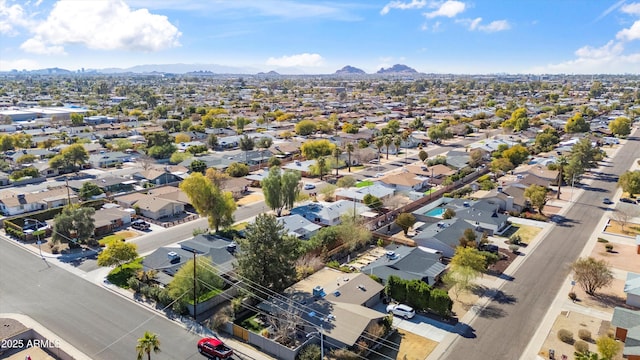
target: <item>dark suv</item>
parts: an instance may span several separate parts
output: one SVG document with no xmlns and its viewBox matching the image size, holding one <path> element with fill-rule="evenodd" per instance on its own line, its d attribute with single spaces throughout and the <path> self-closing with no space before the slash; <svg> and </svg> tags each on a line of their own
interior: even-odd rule
<svg viewBox="0 0 640 360">
<path fill-rule="evenodd" d="M 150 224 L 142 220 L 135 220 L 131 223 L 131 227 L 134 229 L 139 230 L 149 230 L 150 228 Z"/>
</svg>

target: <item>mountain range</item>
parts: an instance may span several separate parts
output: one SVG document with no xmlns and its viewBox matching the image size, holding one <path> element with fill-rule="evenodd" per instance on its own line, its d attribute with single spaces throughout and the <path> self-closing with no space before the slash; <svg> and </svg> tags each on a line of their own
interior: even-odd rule
<svg viewBox="0 0 640 360">
<path fill-rule="evenodd" d="M 178 74 L 201 75 L 236 74 L 255 74 L 259 76 L 277 76 L 281 75 L 277 71 L 261 72 L 257 69 L 248 67 L 237 67 L 212 64 L 192 64 L 176 63 L 174 64 L 153 64 L 139 65 L 127 68 L 81 69 L 83 70 L 74 71 L 58 68 L 52 68 L 33 70 L 15 70 L 0 73 L 44 75 L 85 74 Z M 397 64 L 389 68 L 382 68 L 374 74 L 419 74 L 416 70 L 405 65 Z M 367 73 L 361 69 L 347 65 L 333 73 L 336 75 L 366 75 Z M 288 72 L 306 73 L 297 69 L 291 69 L 287 68 Z M 321 74 L 308 74 L 311 75 L 323 75 Z"/>
</svg>

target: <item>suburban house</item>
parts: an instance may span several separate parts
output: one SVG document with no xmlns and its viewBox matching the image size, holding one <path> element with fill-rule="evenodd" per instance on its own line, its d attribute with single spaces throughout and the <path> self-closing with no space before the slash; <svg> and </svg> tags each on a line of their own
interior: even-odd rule
<svg viewBox="0 0 640 360">
<path fill-rule="evenodd" d="M 231 192 L 234 198 L 234 199 L 238 199 L 242 197 L 248 190 L 249 186 L 250 186 L 252 181 L 246 178 L 234 178 L 232 177 L 222 182 L 221 186 L 221 190 Z"/>
<path fill-rule="evenodd" d="M 624 344 L 622 354 L 625 359 L 632 360 L 640 360 L 640 310 L 632 310 L 620 307 L 615 307 L 611 323 L 611 325 L 615 327 L 615 339 L 622 341 Z"/>
<path fill-rule="evenodd" d="M 148 189 L 150 190 L 146 193 L 150 196 L 154 196 L 160 198 L 179 202 L 184 204 L 186 208 L 191 208 L 191 202 L 187 194 L 178 187 L 174 186 L 161 186 Z"/>
<path fill-rule="evenodd" d="M 6 216 L 18 215 L 30 212 L 60 207 L 67 205 L 69 200 L 73 203 L 78 203 L 78 198 L 76 193 L 65 186 L 59 186 L 59 187 L 44 189 L 36 192 L 28 193 L 21 192 L 20 189 L 14 188 L 0 191 L 0 212 Z"/>
<path fill-rule="evenodd" d="M 636 308 L 640 308 L 640 274 L 631 272 L 627 273 L 627 278 L 624 285 L 624 291 L 626 295 L 626 305 L 632 306 Z"/>
<path fill-rule="evenodd" d="M 469 165 L 470 157 L 470 152 L 464 151 L 457 151 L 454 150 L 447 152 L 446 157 L 447 165 L 454 167 L 457 169 L 461 169 Z"/>
<path fill-rule="evenodd" d="M 80 180 L 73 180 L 69 181 L 69 186 L 74 190 L 78 191 L 82 188 L 83 184 L 87 181 L 92 183 L 99 187 L 104 193 L 109 194 L 123 193 L 128 192 L 133 190 L 133 185 L 138 182 L 134 180 L 124 179 L 120 177 L 113 176 L 109 176 L 102 177 L 98 179 Z"/>
<path fill-rule="evenodd" d="M 148 195 L 137 201 L 134 206 L 140 215 L 152 219 L 157 220 L 182 214 L 185 212 L 184 207 L 184 203 L 178 201 L 156 197 L 152 195 Z"/>
<path fill-rule="evenodd" d="M 416 245 L 437 251 L 446 258 L 452 258 L 455 253 L 455 249 L 459 244 L 459 239 L 463 237 L 465 229 L 473 229 L 476 235 L 476 242 L 479 244 L 483 234 L 466 221 L 459 218 L 443 220 L 436 223 L 430 224 L 421 230 L 413 239 Z"/>
<path fill-rule="evenodd" d="M 152 184 L 159 185 L 163 185 L 180 182 L 186 175 L 187 171 L 179 171 L 171 172 L 170 168 L 164 169 L 152 168 L 147 170 L 143 170 L 133 174 L 133 178 L 142 181 L 147 181 Z"/>
<path fill-rule="evenodd" d="M 527 175 L 532 175 L 538 178 L 543 180 L 543 182 L 531 180 L 528 182 L 520 181 L 528 185 L 537 184 L 548 188 L 552 184 L 557 184 L 559 174 L 559 170 L 550 170 L 539 164 L 535 165 L 522 165 L 513 170 L 513 174 L 520 175 L 519 179 L 523 179 Z"/>
<path fill-rule="evenodd" d="M 145 256 L 142 261 L 143 270 L 147 271 L 152 270 L 158 270 L 154 280 L 165 287 L 167 285 L 172 281 L 175 274 L 185 263 L 193 258 L 193 253 L 181 248 L 169 247 L 160 247 L 151 253 Z"/>
<path fill-rule="evenodd" d="M 293 215 L 283 216 L 277 219 L 283 224 L 285 232 L 298 238 L 306 240 L 310 239 L 322 226 L 308 220 L 302 216 L 295 214 L 291 214 Z"/>
<path fill-rule="evenodd" d="M 288 298 L 297 303 L 305 304 L 305 311 L 296 313 L 302 318 L 298 327 L 299 336 L 303 336 L 322 327 L 326 348 L 347 348 L 355 345 L 363 334 L 368 334 L 372 328 L 378 325 L 386 315 L 370 308 L 380 303 L 383 286 L 362 273 L 346 273 L 330 268 L 324 268 L 295 284 L 283 292 L 282 297 L 272 298 L 257 305 L 257 307 L 275 316 L 279 315 L 281 311 L 289 309 Z"/>
<path fill-rule="evenodd" d="M 118 228 L 129 225 L 131 222 L 131 212 L 126 211 L 118 208 L 103 208 L 96 211 L 93 216 L 95 228 L 94 233 L 97 236 L 109 234 Z"/>
<path fill-rule="evenodd" d="M 372 185 L 358 188 L 354 187 L 346 189 L 342 188 L 336 189 L 334 194 L 337 200 L 341 199 L 355 201 L 360 203 L 364 203 L 364 197 L 369 194 L 383 200 L 387 199 L 393 196 L 395 192 L 395 190 L 389 187 L 383 185 L 379 183 L 375 183 Z"/>
<path fill-rule="evenodd" d="M 207 234 L 200 234 L 188 240 L 183 241 L 179 243 L 181 249 L 187 251 L 193 256 L 193 252 L 209 257 L 220 275 L 223 276 L 234 271 L 235 257 L 235 253 L 237 250 L 237 246 L 235 242 L 229 239 Z"/>
<path fill-rule="evenodd" d="M 394 189 L 399 192 L 403 192 L 416 191 L 424 188 L 429 185 L 429 178 L 422 176 L 417 176 L 411 173 L 406 172 L 399 173 L 387 175 L 379 179 L 379 183 L 380 182 L 385 185 Z"/>
<path fill-rule="evenodd" d="M 88 161 L 91 166 L 95 168 L 108 168 L 118 166 L 131 159 L 131 155 L 124 152 L 117 151 L 115 152 L 101 152 L 97 154 L 91 154 Z"/>
<path fill-rule="evenodd" d="M 342 215 L 352 213 L 360 215 L 371 210 L 370 208 L 362 204 L 351 201 L 343 200 L 339 200 L 334 202 L 322 202 L 324 201 L 314 202 L 310 201 L 300 206 L 291 209 L 290 213 L 300 215 L 304 218 L 320 224 L 331 226 L 340 224 Z"/>
<path fill-rule="evenodd" d="M 486 191 L 484 190 L 479 190 L 473 193 L 471 197 L 491 202 L 499 206 L 500 211 L 509 211 L 520 212 L 529 207 L 529 201 L 524 196 L 526 186 L 517 183 L 515 184 L 509 185 Z"/>
<path fill-rule="evenodd" d="M 426 251 L 418 247 L 410 247 L 402 245 L 390 245 L 385 248 L 387 254 L 381 257 L 360 269 L 361 273 L 377 275 L 385 284 L 388 278 L 393 275 L 405 280 L 421 280 L 430 285 L 434 285 L 440 278 L 447 266 L 441 262 L 442 255 Z"/>
<path fill-rule="evenodd" d="M 493 204 L 487 201 L 480 201 L 470 207 L 456 210 L 456 217 L 465 221 L 476 228 L 477 230 L 487 232 L 488 235 L 491 235 L 502 232 L 509 225 L 508 220 L 508 216 L 499 211 L 499 205 Z"/>
<path fill-rule="evenodd" d="M 295 170 L 301 172 L 302 176 L 305 177 L 311 176 L 311 166 L 316 164 L 316 160 L 309 160 L 303 161 L 295 160 L 295 161 L 288 163 L 283 166 L 282 167 L 283 170 L 289 169 L 290 170 Z"/>
</svg>

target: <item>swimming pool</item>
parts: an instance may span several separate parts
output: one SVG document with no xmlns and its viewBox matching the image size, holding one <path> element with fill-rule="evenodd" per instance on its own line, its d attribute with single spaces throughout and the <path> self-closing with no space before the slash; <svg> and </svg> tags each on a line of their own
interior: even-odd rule
<svg viewBox="0 0 640 360">
<path fill-rule="evenodd" d="M 425 215 L 431 217 L 441 217 L 445 210 L 445 209 L 441 207 L 437 207 L 428 211 Z"/>
</svg>

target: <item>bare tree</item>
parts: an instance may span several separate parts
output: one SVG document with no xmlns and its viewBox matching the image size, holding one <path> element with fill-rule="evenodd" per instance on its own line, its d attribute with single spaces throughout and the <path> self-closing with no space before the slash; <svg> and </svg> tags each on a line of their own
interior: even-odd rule
<svg viewBox="0 0 640 360">
<path fill-rule="evenodd" d="M 288 299 L 286 303 L 279 303 L 277 310 L 269 319 L 270 324 L 274 330 L 273 338 L 281 344 L 287 346 L 295 344 L 297 331 L 296 324 L 302 323 L 299 309 L 294 305 L 292 299 Z"/>
<path fill-rule="evenodd" d="M 156 161 L 152 158 L 146 155 L 145 155 L 138 157 L 137 161 L 145 171 L 146 171 L 152 168 L 156 163 Z"/>
<path fill-rule="evenodd" d="M 637 216 L 637 211 L 633 208 L 629 206 L 623 206 L 626 204 L 619 204 L 611 215 L 611 218 L 620 224 L 622 233 L 625 231 L 625 226 L 627 226 L 632 218 Z"/>
</svg>

